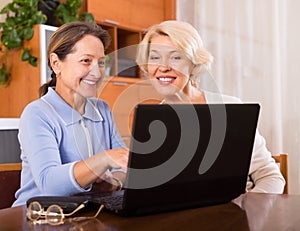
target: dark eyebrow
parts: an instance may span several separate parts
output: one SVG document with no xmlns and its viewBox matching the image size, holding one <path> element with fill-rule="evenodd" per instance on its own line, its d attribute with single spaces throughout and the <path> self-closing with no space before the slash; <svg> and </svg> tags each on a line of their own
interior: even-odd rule
<svg viewBox="0 0 300 231">
<path fill-rule="evenodd" d="M 95 57 L 93 55 L 89 54 L 83 54 L 81 56 Z"/>
<path fill-rule="evenodd" d="M 83 56 L 87 56 L 93 58 L 96 56 L 89 54 L 82 54 L 81 57 Z M 105 59 L 105 56 L 103 56 L 98 59 Z"/>
</svg>

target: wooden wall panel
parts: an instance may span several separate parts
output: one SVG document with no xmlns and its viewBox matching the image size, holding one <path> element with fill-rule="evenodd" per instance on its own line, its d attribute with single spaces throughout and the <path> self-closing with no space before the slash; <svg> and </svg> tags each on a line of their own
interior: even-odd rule
<svg viewBox="0 0 300 231">
<path fill-rule="evenodd" d="M 27 63 L 21 61 L 21 51 L 11 51 L 8 58 L 8 62 L 10 70 L 11 70 L 12 80 L 9 86 L 5 88 L 0 87 L 0 117 L 7 118 L 19 118 L 25 106 L 30 102 L 38 98 L 38 89 L 40 85 L 40 61 L 38 61 L 38 66 L 34 67 Z M 39 36 L 39 26 L 37 25 L 35 29 L 34 37 L 30 41 L 25 43 L 25 46 L 31 50 L 33 55 L 39 58 L 40 57 Z"/>
</svg>

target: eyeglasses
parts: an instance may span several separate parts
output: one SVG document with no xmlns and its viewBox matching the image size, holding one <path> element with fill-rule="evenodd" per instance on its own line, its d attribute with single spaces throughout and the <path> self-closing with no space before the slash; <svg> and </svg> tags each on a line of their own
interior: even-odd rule
<svg viewBox="0 0 300 231">
<path fill-rule="evenodd" d="M 42 224 L 59 225 L 64 223 L 65 216 L 66 217 L 67 217 L 71 216 L 77 212 L 78 211 L 85 207 L 84 203 L 80 204 L 75 210 L 70 213 L 66 214 L 63 213 L 63 209 L 59 206 L 54 204 L 49 206 L 46 211 L 44 210 L 39 202 L 35 201 L 32 201 L 27 208 L 27 213 L 26 211 L 27 218 L 35 224 Z M 92 219 L 97 217 L 103 208 L 105 206 L 101 205 L 95 215 L 90 217 L 74 217 L 73 219 L 76 221 L 87 219 Z M 42 220 L 39 218 L 43 218 Z"/>
</svg>

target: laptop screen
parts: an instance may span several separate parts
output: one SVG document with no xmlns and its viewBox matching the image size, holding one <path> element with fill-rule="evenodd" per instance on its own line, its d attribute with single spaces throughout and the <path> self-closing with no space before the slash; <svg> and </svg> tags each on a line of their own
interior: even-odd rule
<svg viewBox="0 0 300 231">
<path fill-rule="evenodd" d="M 126 206 L 130 209 L 146 210 L 152 208 L 168 209 L 178 207 L 225 203 L 245 192 L 246 185 L 259 112 L 259 104 L 210 104 L 143 105 L 136 106 L 130 149 L 130 157 L 126 185 L 126 196 L 130 203 Z"/>
</svg>

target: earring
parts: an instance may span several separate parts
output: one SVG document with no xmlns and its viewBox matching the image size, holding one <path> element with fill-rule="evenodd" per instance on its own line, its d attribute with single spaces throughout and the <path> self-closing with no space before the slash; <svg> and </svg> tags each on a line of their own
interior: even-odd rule
<svg viewBox="0 0 300 231">
<path fill-rule="evenodd" d="M 190 74 L 189 80 L 190 80 L 192 86 L 196 87 L 196 84 L 193 74 Z"/>
<path fill-rule="evenodd" d="M 61 77 L 61 73 L 59 72 L 54 75 L 56 75 L 56 79 L 59 79 Z"/>
</svg>

